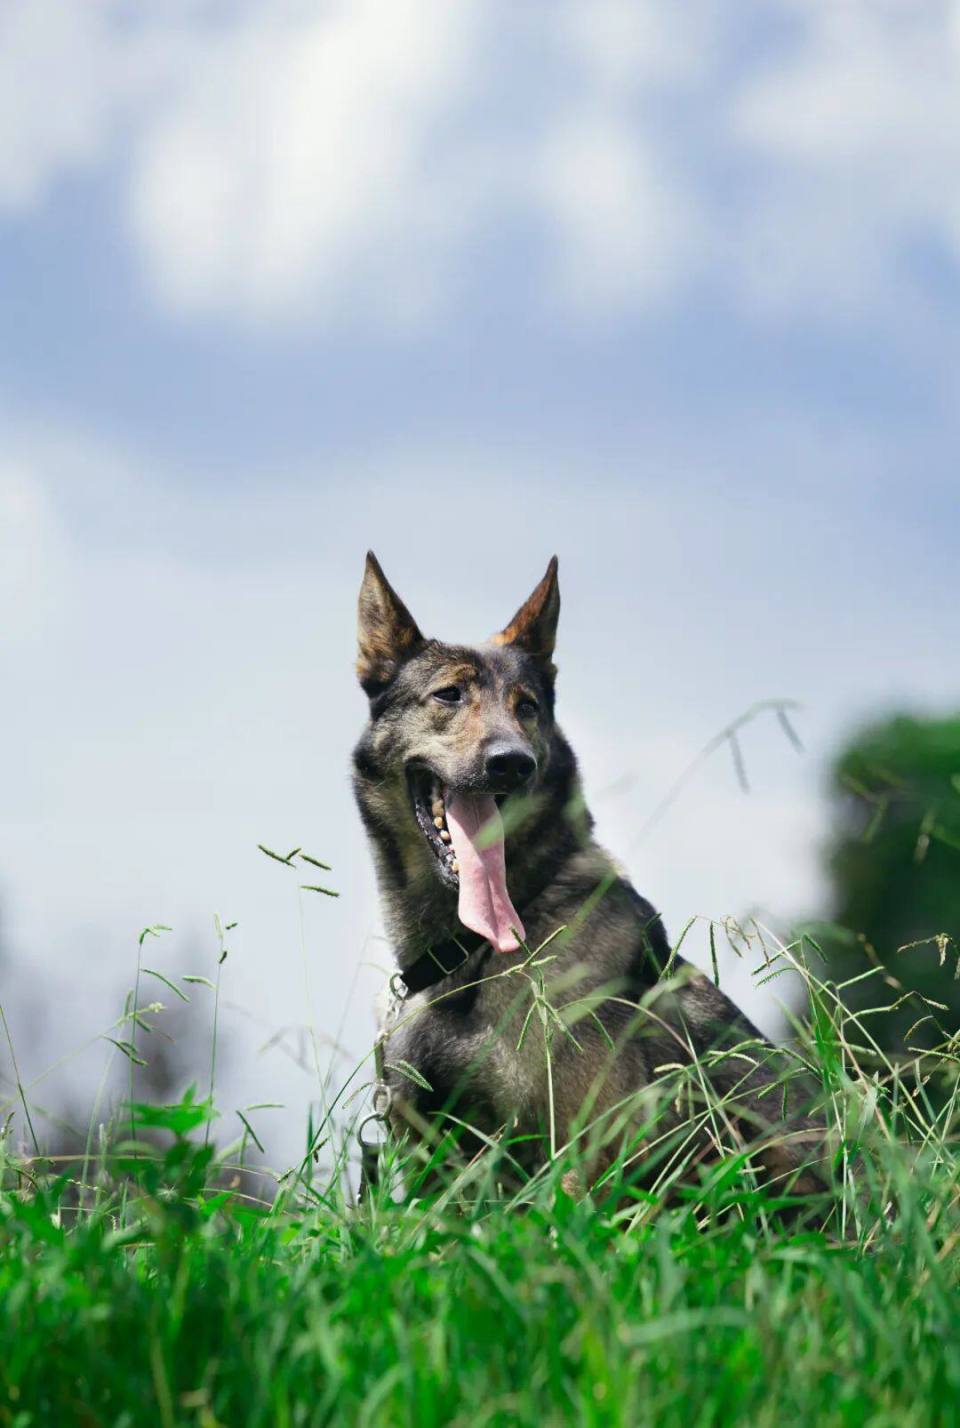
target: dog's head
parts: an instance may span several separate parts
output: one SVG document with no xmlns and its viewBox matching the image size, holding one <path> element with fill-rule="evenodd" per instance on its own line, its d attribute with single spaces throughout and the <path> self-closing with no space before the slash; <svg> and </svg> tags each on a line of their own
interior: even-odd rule
<svg viewBox="0 0 960 1428">
<path fill-rule="evenodd" d="M 431 852 L 434 874 L 459 894 L 459 918 L 505 951 L 518 945 L 510 929 L 523 930 L 506 891 L 500 806 L 509 797 L 514 807 L 534 797 L 547 769 L 553 730 L 555 668 L 552 661 L 560 602 L 555 556 L 537 587 L 502 631 L 481 647 L 453 645 L 424 637 L 408 609 L 387 580 L 373 553 L 368 554 L 359 600 L 358 678 L 371 703 L 366 748 L 382 780 L 380 802 L 389 799 L 392 826 L 403 820 Z"/>
</svg>

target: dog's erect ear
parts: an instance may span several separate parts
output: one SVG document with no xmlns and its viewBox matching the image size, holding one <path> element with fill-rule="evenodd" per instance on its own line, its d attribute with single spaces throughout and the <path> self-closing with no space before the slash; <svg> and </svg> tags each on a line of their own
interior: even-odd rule
<svg viewBox="0 0 960 1428">
<path fill-rule="evenodd" d="M 553 556 L 541 581 L 505 628 L 493 637 L 493 643 L 514 646 L 549 663 L 553 655 L 560 607 L 560 598 L 557 574 L 558 566 L 557 556 Z"/>
<path fill-rule="evenodd" d="M 423 636 L 407 608 L 388 582 L 374 554 L 370 550 L 367 554 L 365 570 L 358 601 L 358 650 L 357 671 L 361 685 L 370 697 L 380 692 L 391 680 L 401 665 L 423 642 Z"/>
</svg>

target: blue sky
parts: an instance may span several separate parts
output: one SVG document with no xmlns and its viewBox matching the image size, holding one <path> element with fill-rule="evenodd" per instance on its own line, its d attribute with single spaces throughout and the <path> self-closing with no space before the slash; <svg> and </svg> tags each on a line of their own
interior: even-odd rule
<svg viewBox="0 0 960 1428">
<path fill-rule="evenodd" d="M 551 4 L 330 3 L 113 5 L 14 0 L 0 16 L 0 676 L 7 691 L 0 843 L 5 996 L 28 1027 L 27 1005 L 44 1008 L 44 1029 L 21 1051 L 28 1077 L 110 1020 L 146 922 L 171 922 L 167 966 L 209 971 L 212 911 L 240 920 L 231 963 L 235 1050 L 226 1106 L 277 1098 L 291 1107 L 275 1153 L 290 1148 L 311 1083 L 258 1049 L 263 1028 L 307 1021 L 362 1050 L 385 949 L 345 768 L 364 708 L 351 675 L 354 603 L 364 550 L 372 544 L 423 625 L 442 636 L 480 638 L 505 620 L 557 550 L 562 563 L 561 712 L 581 756 L 603 836 L 678 930 L 687 918 L 763 908 L 776 926 L 819 905 L 823 762 L 859 717 L 897 705 L 955 706 L 960 187 L 960 17 L 952 3 L 763 3 L 552 0 Z M 641 843 L 635 830 L 708 737 L 757 698 L 795 696 L 808 754 L 799 760 L 768 720 L 745 735 L 753 792 L 746 799 L 720 756 Z M 303 845 L 335 864 L 339 902 L 303 900 L 255 850 L 256 842 Z M 72 1061 L 70 1075 L 93 1080 L 103 1047 Z M 730 962 L 729 986 L 749 1001 L 748 969 Z M 750 1002 L 772 1028 L 777 1008 Z"/>
</svg>

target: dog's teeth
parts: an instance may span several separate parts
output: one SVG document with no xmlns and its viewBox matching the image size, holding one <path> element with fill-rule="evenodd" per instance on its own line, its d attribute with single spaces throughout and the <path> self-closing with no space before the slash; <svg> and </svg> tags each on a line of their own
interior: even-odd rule
<svg viewBox="0 0 960 1428">
<path fill-rule="evenodd" d="M 444 826 L 444 822 L 443 817 L 438 815 L 433 818 L 434 826 L 439 830 L 442 830 Z"/>
<path fill-rule="evenodd" d="M 435 818 L 442 821 L 445 813 L 445 807 L 442 799 L 436 799 L 432 804 L 431 811 Z"/>
<path fill-rule="evenodd" d="M 451 836 L 447 828 L 441 827 L 440 832 L 440 837 L 444 843 L 449 843 L 451 840 Z M 442 823 L 442 820 L 435 820 L 436 823 Z"/>
<path fill-rule="evenodd" d="M 450 870 L 455 873 L 459 873 L 459 863 L 455 858 L 450 864 Z"/>
</svg>

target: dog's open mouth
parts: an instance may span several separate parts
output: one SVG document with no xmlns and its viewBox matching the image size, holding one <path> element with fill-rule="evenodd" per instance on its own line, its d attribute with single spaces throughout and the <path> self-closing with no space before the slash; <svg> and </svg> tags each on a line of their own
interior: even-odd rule
<svg viewBox="0 0 960 1428">
<path fill-rule="evenodd" d="M 460 922 L 491 942 L 495 949 L 504 952 L 515 950 L 526 933 L 507 890 L 503 825 L 494 795 L 445 787 L 431 769 L 416 766 L 407 772 L 415 819 L 435 857 L 443 883 L 458 891 L 458 914 Z"/>
<path fill-rule="evenodd" d="M 428 768 L 419 767 L 409 770 L 408 780 L 415 816 L 422 832 L 438 862 L 441 875 L 445 883 L 454 888 L 459 887 L 459 863 L 452 845 L 452 836 L 446 823 L 446 806 L 440 781 Z"/>
</svg>

